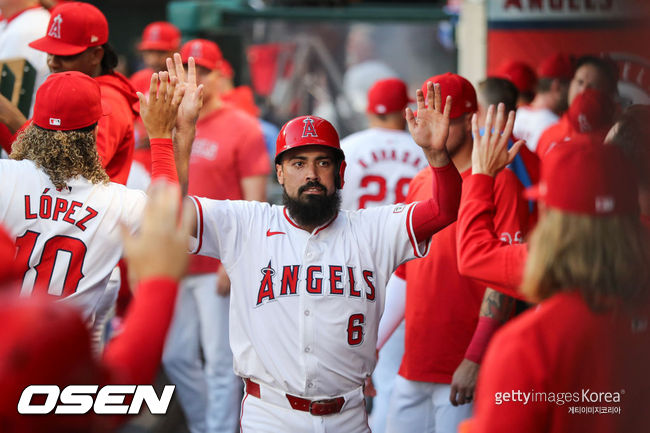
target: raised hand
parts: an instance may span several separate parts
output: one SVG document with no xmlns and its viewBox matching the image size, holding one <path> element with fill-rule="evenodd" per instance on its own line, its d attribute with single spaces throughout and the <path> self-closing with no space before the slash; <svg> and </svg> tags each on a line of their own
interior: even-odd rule
<svg viewBox="0 0 650 433">
<path fill-rule="evenodd" d="M 451 95 L 447 97 L 445 103 L 444 112 L 442 109 L 442 104 L 440 86 L 431 82 L 427 82 L 427 102 L 426 106 L 423 91 L 419 88 L 416 93 L 417 109 L 417 119 L 410 108 L 406 108 L 406 118 L 409 130 L 415 142 L 422 147 L 429 162 L 433 166 L 443 166 L 449 164 L 449 157 L 446 148 L 446 142 L 449 134 L 450 114 L 452 103 Z"/>
<path fill-rule="evenodd" d="M 189 128 L 194 126 L 198 118 L 199 112 L 203 103 L 203 85 L 197 85 L 196 74 L 196 68 L 194 58 L 190 57 L 188 60 L 188 68 L 186 73 L 179 53 L 175 53 L 172 60 L 170 57 L 166 59 L 167 70 L 171 78 L 177 78 L 179 85 L 183 87 L 185 92 L 183 99 L 179 108 L 179 113 L 177 119 L 177 128 L 182 129 Z"/>
<path fill-rule="evenodd" d="M 148 189 L 148 200 L 144 212 L 141 227 L 137 234 L 132 235 L 123 226 L 122 233 L 125 256 L 129 267 L 130 279 L 134 286 L 142 279 L 160 277 L 167 277 L 178 281 L 184 276 L 189 258 L 188 253 L 190 228 L 194 218 L 191 210 L 186 203 L 179 225 L 179 207 L 181 203 L 179 187 L 159 180 Z"/>
<path fill-rule="evenodd" d="M 148 96 L 145 97 L 141 92 L 137 92 L 140 103 L 140 114 L 150 139 L 161 138 L 172 138 L 172 132 L 175 126 L 180 103 L 183 98 L 184 88 L 177 85 L 177 81 L 174 77 L 170 79 L 168 72 L 161 72 L 152 74 Z"/>
<path fill-rule="evenodd" d="M 474 137 L 472 155 L 472 174 L 485 174 L 493 177 L 510 163 L 524 144 L 525 140 L 519 140 L 508 150 L 508 142 L 511 136 L 515 119 L 515 113 L 511 110 L 506 119 L 505 110 L 505 104 L 499 103 L 495 119 L 495 109 L 494 105 L 489 105 L 483 136 L 480 136 L 477 116 L 475 113 L 472 118 L 472 132 Z"/>
</svg>

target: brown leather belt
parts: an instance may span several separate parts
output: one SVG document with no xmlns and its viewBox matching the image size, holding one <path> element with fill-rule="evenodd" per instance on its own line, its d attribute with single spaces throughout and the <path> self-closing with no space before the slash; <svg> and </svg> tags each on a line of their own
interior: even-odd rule
<svg viewBox="0 0 650 433">
<path fill-rule="evenodd" d="M 317 416 L 321 416 L 339 413 L 341 410 L 346 400 L 342 397 L 338 397 L 330 399 L 316 400 L 310 400 L 289 394 L 285 394 L 286 397 L 293 409 L 308 412 L 313 415 Z M 245 379 L 246 389 L 246 393 L 261 399 L 260 385 L 247 378 Z"/>
</svg>

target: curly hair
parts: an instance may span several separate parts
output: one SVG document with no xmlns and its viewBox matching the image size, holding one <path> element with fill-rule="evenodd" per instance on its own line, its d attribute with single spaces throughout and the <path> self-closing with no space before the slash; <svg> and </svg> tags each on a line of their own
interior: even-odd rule
<svg viewBox="0 0 650 433">
<path fill-rule="evenodd" d="M 17 138 L 13 144 L 10 158 L 16 160 L 30 160 L 46 173 L 57 189 L 65 188 L 68 180 L 78 176 L 82 176 L 94 184 L 109 182 L 109 178 L 102 166 L 96 147 L 96 140 L 93 126 L 71 131 L 62 131 L 46 130 L 31 123 Z"/>
</svg>

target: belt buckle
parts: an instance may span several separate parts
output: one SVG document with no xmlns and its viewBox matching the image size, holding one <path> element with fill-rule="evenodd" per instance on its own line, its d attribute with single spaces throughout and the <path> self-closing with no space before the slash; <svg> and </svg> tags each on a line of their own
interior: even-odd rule
<svg viewBox="0 0 650 433">
<path fill-rule="evenodd" d="M 328 415 L 340 411 L 339 405 L 337 399 L 329 399 L 325 400 L 321 400 L 311 401 L 309 407 L 309 413 L 316 416 Z"/>
</svg>

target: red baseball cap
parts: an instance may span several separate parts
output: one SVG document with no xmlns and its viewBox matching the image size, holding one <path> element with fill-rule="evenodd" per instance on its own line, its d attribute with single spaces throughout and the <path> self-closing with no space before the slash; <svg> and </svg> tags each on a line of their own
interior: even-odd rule
<svg viewBox="0 0 650 433">
<path fill-rule="evenodd" d="M 108 40 L 108 24 L 106 18 L 100 10 L 91 4 L 79 2 L 65 2 L 52 9 L 46 36 L 29 43 L 29 47 L 55 55 L 66 56 L 79 54 L 88 48 L 105 44 Z"/>
<path fill-rule="evenodd" d="M 181 34 L 178 28 L 169 22 L 161 21 L 148 24 L 145 28 L 142 35 L 142 39 L 137 48 L 142 51 L 146 50 L 167 51 L 175 51 L 179 49 L 181 38 Z"/>
<path fill-rule="evenodd" d="M 568 55 L 564 53 L 556 53 L 545 58 L 538 67 L 537 74 L 539 77 L 557 79 L 568 81 L 572 79 L 574 74 L 574 68 L 573 59 Z"/>
<path fill-rule="evenodd" d="M 542 166 L 540 183 L 524 191 L 527 199 L 538 199 L 543 201 L 550 207 L 573 213 L 600 216 L 639 213 L 638 188 L 633 169 L 619 147 L 611 145 L 605 145 L 584 135 L 579 137 L 575 137 L 550 151 L 545 158 Z"/>
<path fill-rule="evenodd" d="M 537 81 L 537 76 L 534 70 L 530 66 L 523 62 L 519 61 L 510 61 L 501 65 L 494 76 L 500 78 L 504 78 L 509 80 L 513 83 L 520 93 L 533 93 L 536 91 Z"/>
<path fill-rule="evenodd" d="M 100 89 L 97 81 L 85 74 L 77 71 L 68 71 L 50 75 L 37 91 L 33 111 L 33 123 L 44 129 L 65 131 L 84 128 L 97 123 L 103 114 L 109 114 L 102 109 Z"/>
<path fill-rule="evenodd" d="M 233 78 L 234 74 L 234 71 L 232 67 L 228 61 L 224 59 L 221 60 L 220 69 L 221 73 L 224 77 L 229 78 Z"/>
<path fill-rule="evenodd" d="M 403 110 L 413 99 L 409 98 L 407 86 L 405 82 L 397 78 L 389 78 L 376 81 L 368 91 L 368 101 L 367 112 L 375 114 L 386 114 Z"/>
<path fill-rule="evenodd" d="M 568 119 L 573 129 L 577 132 L 584 134 L 607 130 L 612 126 L 615 113 L 614 104 L 604 93 L 594 89 L 588 88 L 576 96 L 572 102 L 568 110 Z"/>
<path fill-rule="evenodd" d="M 45 384 L 63 387 L 72 384 L 102 384 L 106 374 L 94 357 L 91 348 L 88 330 L 78 312 L 71 306 L 55 302 L 42 296 L 34 296 L 27 298 L 20 298 L 13 296 L 5 296 L 0 299 L 0 319 L 3 325 L 0 330 L 0 415 L 3 431 L 15 432 L 42 431 L 88 431 L 90 424 L 88 416 L 26 416 L 18 414 L 16 408 L 22 392 L 27 386 L 35 384 Z"/>
<path fill-rule="evenodd" d="M 211 70 L 220 69 L 223 58 L 221 51 L 216 43 L 212 41 L 204 39 L 194 39 L 185 43 L 182 47 L 180 52 L 183 63 L 187 63 L 190 56 L 193 57 L 196 64 Z"/>
<path fill-rule="evenodd" d="M 444 110 L 447 96 L 452 96 L 452 106 L 450 114 L 450 120 L 467 113 L 475 113 L 478 109 L 477 96 L 474 87 L 468 80 L 461 76 L 453 73 L 446 73 L 440 75 L 434 76 L 425 81 L 422 86 L 422 90 L 426 101 L 427 93 L 427 82 L 438 83 L 440 87 L 442 102 L 442 110 Z"/>
</svg>

